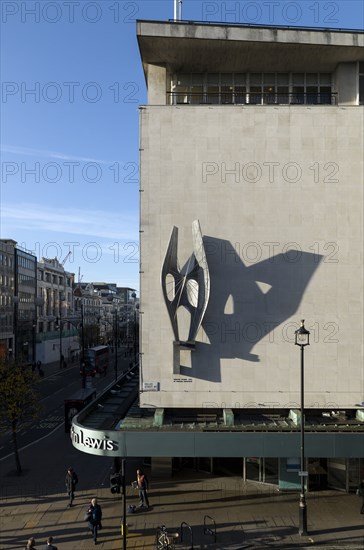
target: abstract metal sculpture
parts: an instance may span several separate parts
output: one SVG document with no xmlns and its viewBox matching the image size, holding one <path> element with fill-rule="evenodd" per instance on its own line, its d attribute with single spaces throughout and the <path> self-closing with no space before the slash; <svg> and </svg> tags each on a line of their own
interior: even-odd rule
<svg viewBox="0 0 364 550">
<path fill-rule="evenodd" d="M 207 307 L 210 291 L 210 278 L 202 236 L 199 221 L 195 220 L 192 224 L 193 253 L 184 267 L 180 268 L 177 257 L 178 237 L 178 228 L 174 226 L 171 235 L 162 269 L 161 278 L 162 288 L 175 339 L 174 345 L 180 348 L 194 349 L 196 336 L 200 327 Z M 177 313 L 179 307 L 184 307 L 190 314 L 190 326 L 187 341 L 180 341 Z M 174 362 L 176 368 L 176 356 Z"/>
</svg>

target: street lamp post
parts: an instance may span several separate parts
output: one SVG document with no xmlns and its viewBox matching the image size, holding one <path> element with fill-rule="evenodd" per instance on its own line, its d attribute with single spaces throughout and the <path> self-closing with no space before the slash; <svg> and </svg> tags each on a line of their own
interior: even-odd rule
<svg viewBox="0 0 364 550">
<path fill-rule="evenodd" d="M 301 402 L 300 421 L 300 448 L 301 452 L 300 461 L 300 470 L 299 474 L 301 478 L 301 485 L 299 507 L 299 535 L 304 536 L 308 535 L 307 528 L 307 509 L 305 491 L 305 480 L 308 476 L 308 472 L 304 471 L 305 455 L 305 449 L 304 445 L 305 441 L 304 437 L 305 433 L 304 394 L 304 349 L 309 343 L 310 332 L 304 327 L 304 320 L 301 320 L 301 325 L 299 329 L 295 331 L 295 345 L 299 345 L 301 350 L 300 375 L 300 391 L 301 395 L 300 398 Z"/>
<path fill-rule="evenodd" d="M 32 359 L 33 371 L 34 369 L 37 361 L 36 356 L 36 321 L 37 320 L 33 319 L 32 324 Z"/>
<path fill-rule="evenodd" d="M 115 355 L 114 360 L 114 365 L 115 381 L 117 381 L 118 369 L 118 351 L 117 340 L 118 336 L 117 332 L 118 326 L 118 312 L 116 308 L 113 312 L 114 316 L 114 351 Z"/>
<path fill-rule="evenodd" d="M 17 295 L 13 295 L 13 328 L 14 338 L 13 345 L 14 353 L 13 353 L 15 361 L 19 360 L 18 359 L 18 344 L 19 346 L 18 337 L 18 304 L 19 300 Z"/>
<path fill-rule="evenodd" d="M 84 329 L 84 313 L 83 304 L 82 301 L 80 305 L 81 317 L 81 335 L 82 355 L 82 389 L 86 389 L 86 373 L 85 354 L 85 350 Z"/>
<path fill-rule="evenodd" d="M 117 381 L 118 371 L 118 311 L 116 306 L 115 309 L 111 312 L 113 315 L 113 325 L 112 323 L 113 328 L 114 348 L 114 354 L 115 352 L 114 361 L 114 365 L 115 381 Z M 108 302 L 112 302 L 114 298 L 111 294 L 107 298 Z M 111 322 L 106 319 L 106 321 L 110 323 Z"/>
<path fill-rule="evenodd" d="M 98 313 L 96 313 L 95 316 L 95 324 L 96 334 L 95 341 L 95 345 L 98 346 L 100 342 L 100 327 L 101 315 Z"/>
<path fill-rule="evenodd" d="M 123 535 L 123 550 L 126 550 L 127 546 L 127 542 L 126 535 L 127 537 L 126 528 L 127 530 L 126 523 L 126 470 L 126 460 L 124 456 L 122 459 L 122 484 L 123 506 L 123 515 L 122 519 Z"/>
<path fill-rule="evenodd" d="M 116 309 L 112 311 L 113 317 L 113 322 L 109 321 L 106 317 L 103 321 L 104 324 L 108 323 L 111 325 L 113 333 L 114 358 L 114 365 L 115 381 L 117 381 L 118 371 L 118 357 L 117 348 L 118 328 L 118 312 Z"/>
<path fill-rule="evenodd" d="M 83 305 L 81 302 L 80 306 L 80 310 L 81 316 L 79 317 L 78 315 L 71 318 L 67 317 L 66 322 L 72 324 L 76 329 L 78 333 L 78 336 L 81 340 L 81 363 L 82 385 L 82 389 L 86 389 L 86 372 L 85 353 L 85 349 L 84 326 L 84 312 Z"/>
<path fill-rule="evenodd" d="M 59 357 L 60 369 L 62 369 L 64 365 L 63 359 L 62 346 L 62 326 L 61 311 L 60 309 L 59 326 Z"/>
<path fill-rule="evenodd" d="M 59 356 L 60 368 L 61 370 L 64 366 L 64 361 L 62 349 L 62 335 L 63 337 L 62 330 L 62 303 L 64 300 L 64 295 L 60 293 L 59 300 Z"/>
<path fill-rule="evenodd" d="M 137 358 L 137 337 L 138 333 L 137 328 L 137 311 L 139 308 L 139 304 L 136 304 L 134 308 L 134 361 L 135 365 L 138 363 Z"/>
<path fill-rule="evenodd" d="M 38 323 L 38 312 L 37 308 L 43 306 L 44 300 L 40 297 L 36 297 L 35 300 L 35 310 L 34 317 L 32 323 L 32 341 L 33 353 L 32 351 L 33 358 L 32 356 L 33 366 L 37 364 L 36 343 L 37 321 Z"/>
<path fill-rule="evenodd" d="M 34 301 L 34 313 L 32 319 L 27 321 L 26 329 L 29 339 L 30 333 L 29 324 L 31 321 L 32 352 L 32 364 L 36 363 L 36 341 L 37 321 L 38 317 L 37 312 L 37 307 L 43 306 L 43 299 L 35 296 Z M 14 330 L 13 355 L 15 360 L 18 360 L 19 356 L 19 304 L 20 300 L 18 295 L 14 295 L 12 299 L 13 299 L 13 332 Z M 26 356 L 29 362 L 29 350 Z M 23 358 L 23 350 L 21 353 L 21 361 Z M 28 342 L 24 342 L 23 346 L 28 345 Z M 24 341 L 24 336 L 22 335 L 21 341 Z"/>
</svg>

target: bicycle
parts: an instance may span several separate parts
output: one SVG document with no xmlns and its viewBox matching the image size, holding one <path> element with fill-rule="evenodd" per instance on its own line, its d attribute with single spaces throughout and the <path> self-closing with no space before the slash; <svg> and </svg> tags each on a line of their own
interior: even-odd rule
<svg viewBox="0 0 364 550">
<path fill-rule="evenodd" d="M 165 525 L 161 525 L 163 526 L 157 527 L 156 534 L 156 544 L 155 548 L 158 550 L 174 550 L 175 546 L 175 542 L 179 537 L 179 533 L 175 532 L 169 533 Z"/>
</svg>

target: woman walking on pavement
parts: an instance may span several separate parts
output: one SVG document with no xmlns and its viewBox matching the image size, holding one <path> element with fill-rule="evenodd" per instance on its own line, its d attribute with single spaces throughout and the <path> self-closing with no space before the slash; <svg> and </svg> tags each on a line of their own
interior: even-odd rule
<svg viewBox="0 0 364 550">
<path fill-rule="evenodd" d="M 92 535 L 95 545 L 97 544 L 97 540 L 98 530 L 102 528 L 101 520 L 102 518 L 102 511 L 101 506 L 97 503 L 97 499 L 93 498 L 91 501 L 91 504 L 87 512 L 91 514 L 89 521 L 89 527 L 92 532 Z"/>
<path fill-rule="evenodd" d="M 69 467 L 65 478 L 65 482 L 67 493 L 69 498 L 69 502 L 68 506 L 71 507 L 75 496 L 74 494 L 75 492 L 76 486 L 78 482 L 78 477 L 76 473 L 73 469 L 72 467 Z"/>
</svg>

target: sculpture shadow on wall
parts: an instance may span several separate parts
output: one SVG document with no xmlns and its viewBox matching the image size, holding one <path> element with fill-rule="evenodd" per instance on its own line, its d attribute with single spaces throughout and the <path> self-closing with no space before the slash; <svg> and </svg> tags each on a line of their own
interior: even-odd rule
<svg viewBox="0 0 364 550">
<path fill-rule="evenodd" d="M 221 359 L 225 358 L 232 359 L 236 358 L 246 361 L 259 363 L 259 356 L 251 352 L 255 345 L 268 334 L 279 327 L 296 312 L 309 282 L 322 260 L 322 256 L 297 249 L 291 249 L 247 266 L 229 241 L 204 236 L 203 239 L 210 276 L 211 289 L 209 301 L 202 324 L 205 334 L 204 341 L 196 341 L 196 350 L 191 353 L 191 366 L 181 365 L 180 374 L 187 376 L 217 382 L 221 381 Z"/>
</svg>

